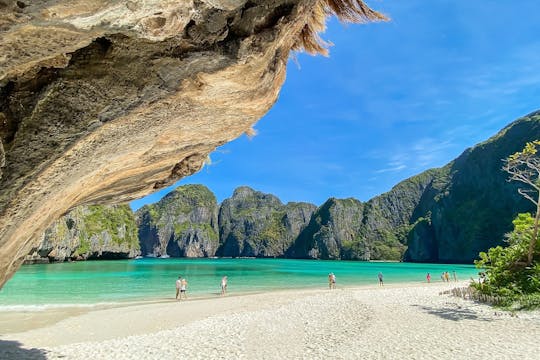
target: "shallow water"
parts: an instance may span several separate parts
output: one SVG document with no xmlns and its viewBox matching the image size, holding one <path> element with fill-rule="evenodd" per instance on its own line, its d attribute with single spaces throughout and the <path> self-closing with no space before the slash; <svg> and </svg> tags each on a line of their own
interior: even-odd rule
<svg viewBox="0 0 540 360">
<path fill-rule="evenodd" d="M 354 286 L 378 283 L 377 274 L 382 271 L 385 283 L 424 282 L 427 272 L 431 273 L 433 282 L 441 282 L 440 276 L 443 271 L 455 271 L 459 280 L 475 277 L 477 271 L 473 265 L 438 264 L 383 262 L 333 261 L 279 259 L 188 259 L 182 258 L 156 259 L 147 258 L 134 260 L 98 261 L 29 265 L 23 266 L 15 275 L 0 291 L 0 310 L 26 309 L 56 306 L 77 305 L 160 299 L 175 297 L 175 281 L 180 274 L 188 280 L 188 292 L 190 296 L 211 296 L 220 292 L 220 280 L 223 275 L 228 275 L 228 292 L 233 293 L 240 293 L 297 288 L 326 288 L 329 271 L 335 273 L 337 278 L 337 286 Z"/>
</svg>

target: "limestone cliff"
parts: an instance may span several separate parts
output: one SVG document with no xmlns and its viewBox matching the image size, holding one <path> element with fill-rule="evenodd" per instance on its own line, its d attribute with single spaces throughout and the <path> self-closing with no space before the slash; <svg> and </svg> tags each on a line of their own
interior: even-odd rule
<svg viewBox="0 0 540 360">
<path fill-rule="evenodd" d="M 187 185 L 179 187 L 167 195 L 157 203 L 144 206 L 136 212 L 142 255 L 159 257 L 165 255 L 176 257 L 207 257 L 214 256 L 218 247 L 218 225 L 217 221 L 218 209 L 216 198 L 209 189 L 201 185 Z"/>
<path fill-rule="evenodd" d="M 60 261 L 71 260 L 132 258 L 140 254 L 136 223 L 133 213 L 127 204 L 119 206 L 100 206 L 78 207 L 53 223 L 44 233 L 39 246 L 31 251 L 26 262 Z"/>
<path fill-rule="evenodd" d="M 219 256 L 282 257 L 286 253 L 297 237 L 300 232 L 307 224 L 316 206 L 306 203 L 289 203 L 285 205 L 275 196 L 256 191 L 248 187 L 240 187 L 235 190 L 231 198 L 224 200 L 220 208 L 219 217 L 220 247 L 218 251 Z"/>
<path fill-rule="evenodd" d="M 0 286 L 12 275 L 32 248 L 37 246 L 41 232 L 50 224 L 76 205 L 119 203 L 138 198 L 199 170 L 206 156 L 218 146 L 236 138 L 253 125 L 274 103 L 285 77 L 286 64 L 290 49 L 325 52 L 316 34 L 324 28 L 325 16 L 336 13 L 344 21 L 364 21 L 385 19 L 358 0 L 99 0 L 93 1 L 73 0 L 0 0 Z"/>
<path fill-rule="evenodd" d="M 363 208 L 363 204 L 359 201 L 353 198 L 345 199 L 339 199 L 331 198 L 319 207 L 313 215 L 308 225 L 299 236 L 294 245 L 289 251 L 288 255 L 295 257 L 305 257 L 317 259 L 341 259 L 346 247 L 356 239 L 360 232 Z M 366 258 L 369 259 L 369 253 Z"/>
<path fill-rule="evenodd" d="M 440 188 L 447 184 L 446 172 L 442 169 L 431 169 L 420 174 L 400 182 L 389 191 L 370 200 L 365 204 L 362 222 L 361 238 L 369 250 L 370 259 L 401 260 L 407 247 L 408 235 L 413 223 L 419 218 L 420 214 L 425 214 L 424 203 L 424 198 L 431 198 L 439 193 Z"/>
<path fill-rule="evenodd" d="M 306 258 L 339 259 L 378 259 L 435 262 L 471 262 L 478 257 L 478 253 L 494 246 L 503 244 L 504 234 L 512 229 L 512 220 L 519 212 L 534 211 L 530 203 L 518 194 L 517 189 L 521 184 L 506 182 L 507 174 L 502 171 L 502 159 L 523 148 L 526 142 L 540 139 L 540 110 L 513 122 L 492 138 L 466 151 L 458 158 L 442 168 L 429 170 L 401 182 L 388 192 L 363 203 L 353 199 L 330 199 L 315 212 L 309 224 L 288 252 L 288 256 Z"/>
<path fill-rule="evenodd" d="M 409 236 L 409 246 L 405 259 L 411 261 L 450 262 L 469 262 L 478 257 L 478 253 L 496 245 L 503 245 L 504 234 L 512 230 L 512 219 L 520 212 L 534 212 L 535 208 L 516 191 L 522 184 L 507 181 L 508 174 L 501 170 L 503 159 L 523 148 L 526 142 L 540 139 L 540 110 L 513 122 L 490 139 L 467 150 L 443 169 L 448 173 L 447 182 L 438 188 L 440 190 L 428 196 L 424 196 L 420 205 L 423 211 L 417 211 L 421 221 L 416 222 Z"/>
<path fill-rule="evenodd" d="M 411 223 L 415 218 L 415 213 L 423 197 L 427 193 L 439 174 L 439 170 L 431 170 L 400 183 L 391 190 L 364 203 L 352 198 L 346 199 L 339 199 L 331 198 L 318 208 L 306 229 L 302 232 L 289 251 L 288 256 L 301 258 L 379 260 L 400 260 L 406 248 L 407 236 Z"/>
</svg>

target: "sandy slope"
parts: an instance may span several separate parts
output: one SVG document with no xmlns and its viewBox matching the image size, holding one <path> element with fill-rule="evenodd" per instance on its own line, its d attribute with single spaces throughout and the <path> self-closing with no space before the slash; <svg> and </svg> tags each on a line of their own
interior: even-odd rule
<svg viewBox="0 0 540 360">
<path fill-rule="evenodd" d="M 538 313 L 520 314 L 516 317 L 487 307 L 444 295 L 438 295 L 440 291 L 448 289 L 446 284 L 432 284 L 428 286 L 398 285 L 381 288 L 372 287 L 329 290 L 304 290 L 176 302 L 171 301 L 92 311 L 70 317 L 50 326 L 24 332 L 2 335 L 0 342 L 0 358 L 63 359 L 176 359 L 184 358 L 209 359 L 359 359 L 422 359 L 431 358 L 454 359 L 486 358 L 495 359 L 536 359 L 540 334 L 540 317 Z"/>
</svg>

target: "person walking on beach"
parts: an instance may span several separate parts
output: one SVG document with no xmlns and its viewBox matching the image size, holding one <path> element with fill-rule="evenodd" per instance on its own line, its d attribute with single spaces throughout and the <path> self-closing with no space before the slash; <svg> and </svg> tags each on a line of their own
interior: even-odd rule
<svg viewBox="0 0 540 360">
<path fill-rule="evenodd" d="M 453 276 L 454 282 L 457 282 L 457 277 L 456 272 L 457 271 L 453 270 Z"/>
<path fill-rule="evenodd" d="M 378 274 L 379 286 L 383 286 L 384 285 L 383 280 L 383 276 L 382 272 L 379 272 Z"/>
<path fill-rule="evenodd" d="M 180 290 L 180 301 L 182 298 L 187 299 L 187 292 L 186 294 L 187 288 L 188 283 L 187 280 L 184 278 L 181 279 Z"/>
<path fill-rule="evenodd" d="M 226 294 L 227 286 L 227 280 L 228 280 L 227 276 L 223 276 L 221 280 L 221 294 L 222 296 Z"/>
<path fill-rule="evenodd" d="M 431 277 L 430 273 L 427 273 L 426 278 L 428 283 L 430 283 Z"/>
<path fill-rule="evenodd" d="M 450 277 L 448 272 L 447 270 L 444 274 L 445 281 L 448 283 L 450 279 Z"/>
<path fill-rule="evenodd" d="M 182 278 L 181 274 L 176 281 L 176 299 L 178 300 L 181 287 Z"/>
</svg>

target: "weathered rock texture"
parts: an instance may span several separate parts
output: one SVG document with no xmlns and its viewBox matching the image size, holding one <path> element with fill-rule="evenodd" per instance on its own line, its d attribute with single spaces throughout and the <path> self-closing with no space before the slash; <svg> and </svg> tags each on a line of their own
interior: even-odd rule
<svg viewBox="0 0 540 360">
<path fill-rule="evenodd" d="M 289 203 L 285 205 L 275 196 L 256 191 L 248 187 L 240 187 L 235 190 L 232 197 L 223 201 L 219 214 L 220 249 L 218 251 L 218 256 L 277 257 L 284 256 L 299 234 L 307 224 L 317 206 L 306 203 Z"/>
<path fill-rule="evenodd" d="M 330 198 L 320 207 L 314 213 L 308 226 L 300 235 L 293 248 L 289 250 L 289 255 L 295 257 L 303 257 L 329 259 L 338 259 L 342 258 L 342 249 L 357 238 L 360 232 L 363 209 L 363 204 L 359 201 L 353 198 L 345 199 L 340 199 Z"/>
<path fill-rule="evenodd" d="M 140 254 L 140 250 L 134 214 L 126 204 L 119 206 L 100 206 L 78 207 L 53 223 L 44 233 L 39 246 L 31 251 L 26 262 L 39 262 L 96 259 L 112 259 L 133 258 Z"/>
<path fill-rule="evenodd" d="M 422 198 L 431 184 L 438 170 L 431 170 L 400 183 L 391 190 L 364 203 L 352 198 L 346 199 L 340 199 L 330 198 L 314 213 L 309 224 L 292 246 L 287 255 L 293 257 L 323 259 L 393 260 L 400 260 L 406 248 L 407 234 L 410 228 L 410 224 L 415 218 L 414 214 Z"/>
<path fill-rule="evenodd" d="M 218 146 L 237 137 L 252 126 L 274 103 L 284 79 L 287 59 L 291 48 L 322 52 L 315 33 L 323 29 L 325 15 L 335 13 L 344 20 L 383 19 L 359 1 L 323 0 L 98 0 L 94 1 L 38 0 L 0 0 L 0 286 L 14 273 L 26 255 L 39 241 L 39 236 L 49 224 L 77 205 L 119 203 L 138 198 L 199 170 L 206 156 Z"/>
<path fill-rule="evenodd" d="M 205 257 L 214 256 L 219 245 L 217 216 L 219 211 L 215 195 L 207 187 L 200 185 L 185 185 L 178 188 L 167 195 L 157 203 L 144 206 L 136 212 L 142 255 L 158 257 L 165 255 L 176 257 Z"/>
</svg>

